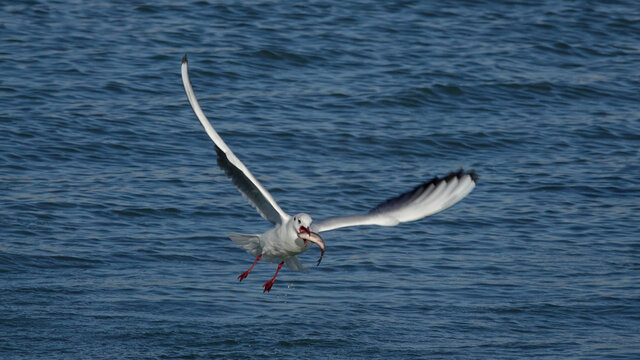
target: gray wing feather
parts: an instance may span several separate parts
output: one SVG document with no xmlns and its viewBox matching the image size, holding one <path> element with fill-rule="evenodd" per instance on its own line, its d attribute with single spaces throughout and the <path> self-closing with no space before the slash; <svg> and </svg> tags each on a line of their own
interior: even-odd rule
<svg viewBox="0 0 640 360">
<path fill-rule="evenodd" d="M 243 196 L 258 212 L 262 217 L 274 224 L 282 223 L 281 210 L 266 198 L 258 185 L 249 179 L 244 172 L 229 161 L 226 153 L 216 146 L 215 149 L 218 155 L 217 160 L 219 167 L 223 170 Z"/>
<path fill-rule="evenodd" d="M 475 186 L 478 178 L 474 171 L 466 172 L 462 170 L 453 172 L 444 178 L 435 177 L 430 181 L 424 183 L 407 192 L 383 202 L 372 209 L 366 214 L 336 217 L 329 218 L 312 224 L 312 230 L 316 232 L 327 231 L 343 227 L 367 225 L 392 226 L 402 222 L 414 221 L 439 212 L 455 204 L 471 192 Z"/>
<path fill-rule="evenodd" d="M 182 60 L 182 66 L 181 70 L 183 83 L 188 100 L 194 112 L 207 133 L 215 145 L 215 149 L 218 156 L 217 162 L 221 169 L 223 169 L 243 196 L 246 199 L 255 207 L 262 217 L 274 224 L 282 223 L 288 216 L 279 206 L 270 194 L 251 173 L 246 167 L 234 154 L 211 125 L 199 105 L 191 84 L 188 73 L 188 64 L 186 54 Z"/>
</svg>

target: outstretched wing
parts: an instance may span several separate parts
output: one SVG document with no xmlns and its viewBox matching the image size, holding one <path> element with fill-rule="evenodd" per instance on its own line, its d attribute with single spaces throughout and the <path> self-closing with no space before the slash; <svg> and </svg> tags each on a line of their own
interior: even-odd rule
<svg viewBox="0 0 640 360">
<path fill-rule="evenodd" d="M 441 179 L 437 177 L 420 185 L 408 192 L 383 202 L 365 214 L 329 218 L 321 221 L 312 223 L 311 228 L 313 232 L 321 232 L 349 226 L 374 225 L 387 226 L 393 226 L 399 223 L 417 220 L 444 210 L 458 202 L 474 189 L 478 176 L 473 171 L 467 172 L 460 170 Z"/>
<path fill-rule="evenodd" d="M 203 112 L 199 105 L 191 84 L 189 77 L 187 56 L 185 55 L 182 60 L 182 65 L 181 70 L 183 83 L 188 100 L 194 112 L 212 141 L 214 142 L 217 155 L 217 163 L 231 179 L 234 184 L 245 198 L 255 207 L 262 217 L 274 224 L 282 223 L 288 216 L 279 206 L 270 194 L 251 173 L 246 167 L 233 153 L 212 126 Z"/>
</svg>

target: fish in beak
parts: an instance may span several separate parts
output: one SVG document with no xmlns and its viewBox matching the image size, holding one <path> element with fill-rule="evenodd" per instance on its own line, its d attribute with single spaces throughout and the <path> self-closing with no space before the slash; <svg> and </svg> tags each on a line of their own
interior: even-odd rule
<svg viewBox="0 0 640 360">
<path fill-rule="evenodd" d="M 318 258 L 317 266 L 319 265 L 324 255 L 325 251 L 325 245 L 323 239 L 316 233 L 311 232 L 307 227 L 305 230 L 306 231 L 302 231 L 297 234 L 299 238 L 313 243 L 320 247 L 321 251 L 321 255 L 319 259 Z"/>
</svg>

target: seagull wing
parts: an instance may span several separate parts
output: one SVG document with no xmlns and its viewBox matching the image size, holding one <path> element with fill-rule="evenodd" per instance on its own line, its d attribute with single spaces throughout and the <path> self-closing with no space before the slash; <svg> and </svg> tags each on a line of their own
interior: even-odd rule
<svg viewBox="0 0 640 360">
<path fill-rule="evenodd" d="M 233 183 L 245 198 L 255 207 L 262 217 L 274 224 L 281 224 L 288 216 L 279 206 L 270 194 L 251 173 L 246 167 L 233 153 L 212 126 L 203 112 L 199 105 L 190 81 L 188 71 L 188 63 L 186 55 L 182 58 L 182 65 L 181 69 L 183 84 L 191 107 L 207 133 L 215 145 L 215 149 L 217 153 L 217 163 L 231 179 Z"/>
<path fill-rule="evenodd" d="M 312 223 L 312 231 L 321 232 L 349 226 L 374 225 L 387 226 L 393 226 L 399 223 L 413 221 L 439 212 L 455 204 L 471 192 L 475 186 L 477 179 L 475 172 L 467 172 L 461 171 L 451 173 L 443 179 L 437 177 L 416 187 L 410 191 L 383 202 L 365 214 L 338 217 L 334 217 Z"/>
</svg>

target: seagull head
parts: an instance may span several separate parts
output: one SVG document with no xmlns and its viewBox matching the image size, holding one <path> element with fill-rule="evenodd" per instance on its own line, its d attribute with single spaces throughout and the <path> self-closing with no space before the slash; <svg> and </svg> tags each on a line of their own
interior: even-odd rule
<svg viewBox="0 0 640 360">
<path fill-rule="evenodd" d="M 305 232 L 309 235 L 311 233 L 310 226 L 312 222 L 312 219 L 308 214 L 304 213 L 300 213 L 296 215 L 295 215 L 293 219 L 293 225 L 296 230 L 296 232 L 300 233 Z"/>
<path fill-rule="evenodd" d="M 312 218 L 308 214 L 304 213 L 300 213 L 293 217 L 293 225 L 297 233 L 298 237 L 304 240 L 305 246 L 307 243 L 307 241 L 314 243 L 321 249 L 321 256 L 316 264 L 319 265 L 324 255 L 325 251 L 325 245 L 323 239 L 317 233 L 312 233 L 310 227 L 312 222 Z"/>
</svg>

